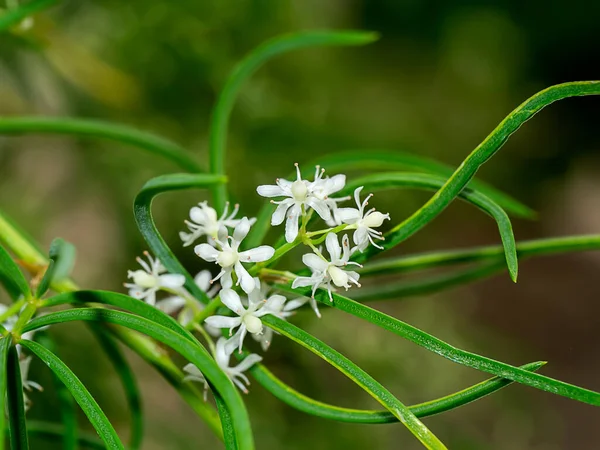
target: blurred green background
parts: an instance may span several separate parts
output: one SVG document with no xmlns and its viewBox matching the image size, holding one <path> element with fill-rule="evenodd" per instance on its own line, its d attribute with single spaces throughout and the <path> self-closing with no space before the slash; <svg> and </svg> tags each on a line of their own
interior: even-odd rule
<svg viewBox="0 0 600 450">
<path fill-rule="evenodd" d="M 233 113 L 228 144 L 228 169 L 233 195 L 241 201 L 245 214 L 253 215 L 264 201 L 255 194 L 255 186 L 288 174 L 294 162 L 304 163 L 322 154 L 349 149 L 395 149 L 430 156 L 455 166 L 516 106 L 537 91 L 557 82 L 598 78 L 599 4 L 581 1 L 514 1 L 279 0 L 65 1 L 36 17 L 32 30 L 0 35 L 0 116 L 28 114 L 98 118 L 131 125 L 174 139 L 207 163 L 207 129 L 210 109 L 230 69 L 245 53 L 269 37 L 291 31 L 320 28 L 354 28 L 381 32 L 381 41 L 367 47 L 306 50 L 280 57 L 265 66 L 247 83 Z M 58 235 L 74 243 L 79 250 L 75 278 L 86 288 L 119 289 L 145 245 L 134 224 L 131 206 L 136 191 L 152 176 L 179 170 L 174 165 L 136 149 L 101 141 L 46 136 L 0 137 L 0 206 L 46 246 Z M 542 373 L 600 391 L 599 284 L 600 254 L 588 253 L 529 261 L 521 265 L 518 285 L 512 284 L 506 274 L 442 294 L 380 303 L 375 306 L 460 347 L 515 364 L 548 359 Z M 540 213 L 537 222 L 514 221 L 516 239 L 600 232 L 599 98 L 588 97 L 563 101 L 543 111 L 521 129 L 478 176 L 521 199 Z M 596 449 L 600 446 L 599 409 L 514 385 L 486 399 L 425 421 L 451 449 Z M 486 376 L 460 367 L 342 313 L 327 309 L 321 321 L 307 310 L 292 320 L 354 360 L 407 404 L 454 392 Z M 417 441 L 400 425 L 353 425 L 317 420 L 282 405 L 254 382 L 248 400 L 259 449 L 418 449 Z M 210 432 L 162 379 L 136 357 L 131 358 L 145 395 L 147 433 L 144 449 L 220 448 Z M 278 337 L 264 359 L 270 368 L 302 393 L 343 406 L 376 408 L 374 401 L 323 361 Z M 69 324 L 54 331 L 62 355 L 91 390 L 121 432 L 126 435 L 128 413 L 119 382 L 85 327 Z M 494 222 L 465 204 L 456 204 L 396 251 L 402 253 L 500 242 Z M 189 192 L 161 197 L 155 204 L 158 226 L 193 273 L 203 267 L 191 250 L 180 248 L 177 235 L 191 205 L 206 198 L 204 193 Z M 413 191 L 378 195 L 373 203 L 399 222 L 429 197 Z M 47 370 L 35 360 L 30 377 L 47 387 L 46 394 L 33 394 L 29 417 L 55 420 L 57 413 Z M 54 449 L 53 445 L 35 440 L 33 449 Z M 91 428 L 81 416 L 81 428 Z"/>
</svg>

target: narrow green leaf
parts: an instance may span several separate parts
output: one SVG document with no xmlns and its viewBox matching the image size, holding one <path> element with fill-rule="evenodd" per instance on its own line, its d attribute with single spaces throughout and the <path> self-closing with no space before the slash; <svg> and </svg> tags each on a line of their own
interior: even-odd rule
<svg viewBox="0 0 600 450">
<path fill-rule="evenodd" d="M 23 274 L 12 258 L 4 248 L 0 244 L 0 281 L 4 282 L 8 292 L 12 292 L 14 294 L 18 289 L 18 292 L 26 297 L 30 297 L 31 293 L 29 285 Z"/>
<path fill-rule="evenodd" d="M 41 345 L 33 341 L 25 340 L 21 340 L 19 344 L 28 349 L 45 363 L 63 383 L 69 390 L 85 414 L 108 449 L 125 449 L 110 422 L 98 404 L 76 375 L 54 354 Z"/>
<path fill-rule="evenodd" d="M 214 397 L 221 422 L 223 433 L 223 439 L 225 444 L 226 450 L 237 450 L 238 448 L 235 432 L 235 425 L 233 422 L 231 415 L 223 398 L 216 391 Z"/>
<path fill-rule="evenodd" d="M 319 356 L 349 378 L 385 407 L 416 436 L 427 449 L 446 449 L 444 445 L 411 411 L 383 386 L 347 358 L 308 333 L 280 318 L 271 315 L 267 315 L 262 318 L 263 322 L 274 330 L 287 337 Z"/>
<path fill-rule="evenodd" d="M 21 5 L 16 8 L 0 13 L 0 33 L 6 31 L 11 27 L 17 24 L 26 18 L 34 14 L 55 4 L 57 0 L 33 0 L 29 2 Z"/>
<path fill-rule="evenodd" d="M 7 395 L 8 381 L 7 383 L 8 362 L 9 350 L 12 343 L 12 335 L 8 334 L 0 339 L 0 405 L 5 405 Z M 9 432 L 8 428 L 6 426 L 6 417 L 3 410 L 0 416 L 0 437 L 2 437 Z M 0 439 L 0 450 L 5 450 L 5 439 L 1 438 Z"/>
<path fill-rule="evenodd" d="M 27 450 L 29 447 L 25 411 L 24 395 L 18 354 L 15 345 L 8 350 L 7 373 L 7 406 L 9 425 L 9 433 L 11 450 Z"/>
<path fill-rule="evenodd" d="M 157 177 L 150 180 L 144 185 L 134 200 L 134 214 L 136 222 L 141 233 L 152 251 L 170 273 L 183 274 L 186 279 L 185 287 L 191 294 L 204 303 L 208 303 L 208 297 L 195 283 L 193 278 L 177 259 L 160 234 L 153 220 L 151 209 L 153 199 L 159 194 L 170 191 L 194 188 L 205 188 L 224 183 L 228 180 L 222 175 L 192 174 L 172 174 Z"/>
<path fill-rule="evenodd" d="M 44 442 L 51 441 L 62 442 L 65 431 L 61 425 L 52 423 L 30 420 L 28 423 L 28 430 L 31 437 L 36 437 L 43 438 Z M 77 439 L 77 443 L 80 448 L 96 450 L 105 450 L 106 448 L 104 444 L 94 436 L 85 434 L 81 434 Z"/>
<path fill-rule="evenodd" d="M 210 162 L 210 172 L 216 174 L 225 174 L 226 148 L 226 141 L 229 118 L 239 92 L 244 82 L 264 64 L 275 56 L 299 49 L 322 46 L 351 46 L 364 45 L 375 41 L 378 37 L 376 33 L 357 31 L 305 31 L 292 34 L 279 36 L 269 40 L 258 46 L 236 65 L 223 87 L 216 104 L 211 115 L 209 150 Z M 224 185 L 218 185 L 213 188 L 214 200 L 217 210 L 222 210 L 227 199 L 227 192 Z"/>
<path fill-rule="evenodd" d="M 203 401 L 201 392 L 192 384 L 183 382 L 183 373 L 153 340 L 129 329 L 113 327 L 109 330 L 122 342 L 158 371 L 169 382 L 182 398 L 201 419 L 205 421 L 209 428 L 219 439 L 223 440 L 223 435 L 217 412 L 209 403 Z M 47 260 L 35 241 L 4 213 L 0 210 L 0 241 L 4 242 L 24 263 L 34 266 L 43 266 L 47 264 Z M 57 292 L 71 292 L 77 290 L 78 286 L 70 280 L 66 280 L 59 283 L 54 282 L 51 288 Z"/>
<path fill-rule="evenodd" d="M 423 253 L 393 258 L 382 259 L 371 262 L 358 270 L 362 276 L 388 274 L 433 268 L 442 266 L 483 261 L 497 260 L 502 257 L 504 250 L 502 246 L 484 246 L 472 248 L 440 251 Z M 536 256 L 559 254 L 570 252 L 600 250 L 600 235 L 582 235 L 580 236 L 570 236 L 522 241 L 516 244 L 517 256 L 519 260 Z"/>
<path fill-rule="evenodd" d="M 402 280 L 395 282 L 379 283 L 356 290 L 353 296 L 355 300 L 362 302 L 390 299 L 397 299 L 415 296 L 420 296 L 444 290 L 480 279 L 502 272 L 505 267 L 504 262 L 499 262 L 485 263 L 477 266 L 459 270 L 446 274 L 423 277 L 413 280 Z"/>
<path fill-rule="evenodd" d="M 394 171 L 409 169 L 441 176 L 446 179 L 452 175 L 454 171 L 452 167 L 427 157 L 400 151 L 366 149 L 346 151 L 321 156 L 311 164 L 304 165 L 302 173 L 309 177 L 314 171 L 313 167 L 317 164 L 326 169 L 329 174 L 354 170 L 371 170 Z M 485 195 L 498 204 L 509 213 L 519 217 L 531 219 L 536 217 L 536 212 L 519 201 L 482 181 L 473 179 L 467 186 Z"/>
<path fill-rule="evenodd" d="M 343 422 L 370 424 L 398 423 L 398 418 L 388 411 L 364 410 L 345 408 L 321 402 L 311 398 L 295 390 L 272 374 L 264 365 L 256 364 L 249 371 L 254 378 L 266 389 L 277 398 L 292 407 L 303 412 L 323 418 Z M 418 417 L 426 417 L 452 410 L 478 400 L 503 388 L 514 382 L 497 376 L 463 390 L 441 398 L 407 407 Z M 523 370 L 536 371 L 546 363 L 544 362 L 536 362 L 520 366 Z"/>
<path fill-rule="evenodd" d="M 130 433 L 128 450 L 137 450 L 141 448 L 143 438 L 144 426 L 142 403 L 140 392 L 134 375 L 124 355 L 113 338 L 108 335 L 101 327 L 95 324 L 91 324 L 91 328 L 98 342 L 110 360 L 117 373 L 123 387 L 127 401 L 130 413 Z"/>
<path fill-rule="evenodd" d="M 461 198 L 481 209 L 492 217 L 497 223 L 501 238 L 505 251 L 505 256 L 511 279 L 516 282 L 518 270 L 518 263 L 515 240 L 510 219 L 504 210 L 496 203 L 481 193 L 470 188 L 466 188 L 457 195 Z M 364 186 L 367 191 L 376 191 L 399 187 L 409 187 L 431 189 L 438 189 L 444 185 L 444 179 L 434 175 L 394 172 L 365 176 L 352 181 L 341 191 L 340 195 L 351 194 L 357 187 Z"/>
<path fill-rule="evenodd" d="M 464 161 L 439 191 L 415 213 L 398 225 L 386 235 L 386 241 L 382 244 L 385 250 L 392 248 L 416 233 L 446 208 L 459 194 L 467 185 L 475 175 L 478 169 L 496 153 L 514 132 L 529 119 L 546 106 L 554 102 L 568 97 L 600 94 L 600 81 L 583 81 L 566 83 L 552 86 L 536 94 L 518 107 L 503 120 L 498 126 Z M 370 256 L 381 251 L 372 246 L 360 256 L 359 260 L 364 261 Z"/>
<path fill-rule="evenodd" d="M 59 378 L 52 372 L 53 383 L 58 401 L 62 423 L 62 433 L 63 450 L 77 450 L 78 440 L 78 425 L 76 403 L 69 390 Z M 42 333 L 35 336 L 38 343 L 52 352 L 56 352 L 56 344 L 46 333 Z"/>
<path fill-rule="evenodd" d="M 128 313 L 98 308 L 81 308 L 79 309 L 57 312 L 38 317 L 32 320 L 23 328 L 23 332 L 31 331 L 44 326 L 72 321 L 87 321 L 111 323 L 132 329 L 148 336 L 161 342 L 180 354 L 190 362 L 196 365 L 225 401 L 233 423 L 237 442 L 240 450 L 250 450 L 254 448 L 252 431 L 247 411 L 240 395 L 227 376 L 216 364 L 205 349 L 197 341 L 193 342 L 176 332 L 144 318 L 135 316 Z"/>
<path fill-rule="evenodd" d="M 346 297 L 333 293 L 333 302 L 329 302 L 329 297 L 327 291 L 319 290 L 315 297 L 319 301 L 324 304 L 329 305 L 372 323 L 422 347 L 456 363 L 498 376 L 512 380 L 531 387 L 600 407 L 600 393 L 583 388 L 539 374 L 526 371 L 517 367 L 457 348 L 415 327 Z M 277 285 L 278 289 L 295 294 L 310 295 L 310 289 L 302 288 L 292 290 L 289 285 Z"/>
<path fill-rule="evenodd" d="M 201 167 L 188 151 L 176 144 L 161 137 L 126 126 L 95 120 L 68 118 L 24 116 L 26 117 L 10 117 L 0 118 L 0 134 L 13 134 L 36 133 L 70 135 L 85 137 L 101 138 L 133 146 L 151 152 L 171 161 L 183 169 L 192 172 L 204 172 Z"/>
<path fill-rule="evenodd" d="M 92 290 L 90 291 L 78 291 L 59 294 L 46 300 L 41 303 L 41 307 L 54 307 L 66 304 L 80 305 L 84 303 L 98 303 L 106 305 L 114 306 L 143 317 L 175 332 L 183 336 L 187 339 L 193 342 L 197 342 L 193 335 L 170 316 L 143 301 L 136 299 L 124 294 L 108 291 Z"/>
</svg>

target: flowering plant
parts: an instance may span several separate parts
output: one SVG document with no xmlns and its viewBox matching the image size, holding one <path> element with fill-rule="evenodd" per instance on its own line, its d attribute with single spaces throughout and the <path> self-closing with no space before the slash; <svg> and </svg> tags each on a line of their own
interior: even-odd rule
<svg viewBox="0 0 600 450">
<path fill-rule="evenodd" d="M 164 175 L 148 181 L 134 200 L 134 214 L 140 231 L 151 251 L 138 260 L 140 268 L 127 272 L 126 293 L 82 290 L 69 277 L 75 253 L 72 245 L 60 239 L 54 240 L 47 257 L 1 212 L 0 217 L 0 282 L 14 302 L 0 308 L 0 402 L 7 405 L 7 417 L 0 415 L 0 434 L 7 428 L 12 449 L 28 448 L 28 433 L 36 432 L 24 415 L 42 386 L 27 377 L 32 357 L 41 358 L 88 417 L 107 449 L 126 448 L 100 406 L 70 368 L 58 357 L 47 328 L 73 321 L 87 322 L 118 369 L 133 413 L 128 449 L 141 448 L 143 419 L 139 409 L 140 393 L 117 342 L 121 341 L 159 371 L 229 449 L 254 449 L 252 429 L 242 394 L 248 392 L 251 376 L 270 393 L 292 407 L 323 418 L 356 423 L 401 423 L 428 449 L 446 448 L 420 418 L 453 410 L 515 382 L 600 407 L 600 394 L 538 373 L 544 362 L 515 366 L 460 349 L 406 323 L 366 305 L 369 300 L 399 297 L 408 290 L 434 291 L 507 269 L 512 280 L 517 281 L 518 257 L 599 248 L 599 236 L 570 237 L 515 243 L 509 216 L 531 217 L 531 209 L 473 177 L 479 168 L 498 151 L 511 134 L 543 107 L 566 97 L 600 94 L 600 82 L 574 82 L 553 86 L 537 94 L 515 109 L 454 171 L 416 156 L 363 152 L 321 156 L 314 165 L 296 165 L 290 177 L 256 187 L 257 196 L 271 199 L 255 217 L 241 205 L 230 206 L 227 190 L 225 139 L 229 115 L 242 82 L 271 57 L 296 49 L 318 45 L 363 45 L 375 40 L 374 34 L 359 32 L 305 32 L 276 38 L 259 47 L 240 63 L 226 83 L 212 116 L 209 171 L 204 171 L 192 156 L 169 141 L 136 130 L 83 120 L 12 117 L 0 120 L 0 132 L 60 132 L 91 135 L 122 141 L 156 153 L 179 164 L 187 173 Z M 348 358 L 292 323 L 295 311 L 309 306 L 324 325 L 328 319 L 318 305 L 335 308 L 370 322 L 458 364 L 491 374 L 493 378 L 451 395 L 409 407 Z M 334 366 L 379 402 L 384 409 L 380 411 L 350 409 L 319 402 L 293 389 L 266 369 L 262 361 L 276 334 L 296 342 Z M 423 228 L 458 197 L 489 214 L 497 222 L 502 242 L 501 246 L 372 259 L 398 245 Z M 178 245 L 189 248 L 213 270 L 191 275 L 172 252 L 155 225 L 150 208 L 154 197 L 165 192 L 193 188 L 209 189 L 213 199 L 192 206 Z M 375 206 L 371 191 L 401 187 L 435 190 L 434 196 L 400 224 Z M 416 285 L 396 282 L 360 287 L 373 276 L 471 262 L 474 268 L 460 269 L 442 278 L 425 278 Z M 71 402 L 60 403 L 64 431 L 46 434 L 63 440 L 65 448 L 76 448 L 80 440 Z M 348 180 L 343 172 L 365 163 L 388 170 Z M 21 22 L 25 13 L 17 10 L 4 17 L 1 28 Z M 165 345 L 188 361 L 179 367 L 164 350 Z M 278 241 L 263 243 L 270 227 L 283 233 Z M 297 255 L 296 265 L 280 267 L 283 255 Z M 248 335 L 261 346 L 254 354 L 248 350 L 253 344 Z M 398 171 L 407 167 L 417 169 L 417 173 Z M 21 267 L 30 271 L 28 280 Z M 207 399 L 210 392 L 216 406 Z M 100 443 L 86 438 L 92 446 Z M 303 256 L 293 250 L 303 248 Z"/>
</svg>

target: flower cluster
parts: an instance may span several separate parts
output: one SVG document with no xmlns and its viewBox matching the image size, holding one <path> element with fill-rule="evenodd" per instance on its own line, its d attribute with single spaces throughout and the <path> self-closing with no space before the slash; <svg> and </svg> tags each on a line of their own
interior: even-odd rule
<svg viewBox="0 0 600 450">
<path fill-rule="evenodd" d="M 321 317 L 315 298 L 317 289 L 327 290 L 331 302 L 333 292 L 341 288 L 348 290 L 353 286 L 360 287 L 358 272 L 351 269 L 362 267 L 351 259 L 356 252 L 362 252 L 370 245 L 381 248 L 377 242 L 384 239 L 382 232 L 378 230 L 389 216 L 367 206 L 372 194 L 361 201 L 362 186 L 354 190 L 355 207 L 340 207 L 340 203 L 352 197 L 331 197 L 344 189 L 346 181 L 345 175 L 325 176 L 325 170 L 317 166 L 312 181 L 304 179 L 297 163 L 294 181 L 278 178 L 275 185 L 258 185 L 257 192 L 260 196 L 277 199 L 271 201 L 276 207 L 271 217 L 271 226 L 279 226 L 285 221 L 284 236 L 288 246 L 276 254 L 274 247 L 263 245 L 249 249 L 242 249 L 243 243 L 257 219 L 245 217 L 238 218 L 239 204 L 230 213 L 228 203 L 220 216 L 206 201 L 192 207 L 185 223 L 189 231 L 178 234 L 185 248 L 204 237 L 206 242 L 195 245 L 194 251 L 202 260 L 218 265 L 219 271 L 215 278 L 205 269 L 194 278 L 195 283 L 215 304 L 212 311 L 222 304 L 225 308 L 214 315 L 202 314 L 204 306 L 185 289 L 186 279 L 184 275 L 168 273 L 163 264 L 146 253 L 147 261 L 137 258 L 142 269 L 128 272 L 131 283 L 125 283 L 131 296 L 144 301 L 171 315 L 175 315 L 180 323 L 189 329 L 200 331 L 210 346 L 216 363 L 238 388 L 246 392 L 250 380 L 242 373 L 262 359 L 257 353 L 250 354 L 234 367 L 230 366 L 231 355 L 236 350 L 241 354 L 247 334 L 259 342 L 263 352 L 269 348 L 275 332 L 263 323 L 264 316 L 270 315 L 285 320 L 304 304 L 309 303 L 316 315 Z M 307 245 L 311 251 L 302 255 L 302 262 L 310 271 L 310 275 L 302 276 L 269 268 L 280 256 L 298 245 Z M 278 293 L 268 280 L 291 281 L 292 288 L 310 287 L 311 295 L 290 299 Z M 196 366 L 189 364 L 184 367 L 186 380 L 208 384 L 204 376 Z M 319 217 L 328 228 L 308 232 L 307 227 Z M 159 290 L 170 295 L 165 298 L 156 300 Z M 341 246 L 338 232 L 352 231 L 341 236 Z M 325 241 L 326 255 L 319 245 Z M 254 263 L 249 269 L 243 265 Z M 215 345 L 211 337 L 218 337 Z"/>
</svg>

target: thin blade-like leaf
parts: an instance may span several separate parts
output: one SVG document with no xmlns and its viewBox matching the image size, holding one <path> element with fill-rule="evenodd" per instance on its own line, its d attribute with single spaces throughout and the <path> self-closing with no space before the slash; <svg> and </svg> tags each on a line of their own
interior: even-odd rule
<svg viewBox="0 0 600 450">
<path fill-rule="evenodd" d="M 277 398 L 292 407 L 305 413 L 331 420 L 354 423 L 373 424 L 393 423 L 398 422 L 398 418 L 389 411 L 364 410 L 345 408 L 321 402 L 307 396 L 297 391 L 279 379 L 267 369 L 264 365 L 256 364 L 249 370 L 253 377 L 266 389 Z M 418 418 L 427 417 L 452 410 L 478 400 L 503 388 L 515 382 L 498 377 L 494 377 L 463 390 L 438 399 L 414 405 L 408 407 Z M 536 362 L 521 366 L 523 370 L 536 371 L 546 363 L 544 362 Z"/>
<path fill-rule="evenodd" d="M 357 270 L 363 276 L 388 274 L 433 268 L 442 266 L 493 260 L 497 260 L 503 256 L 504 250 L 502 246 L 484 246 L 472 248 L 440 251 L 416 254 L 393 258 L 381 259 L 369 263 Z M 550 255 L 574 252 L 600 250 L 600 235 L 583 235 L 579 236 L 570 236 L 540 239 L 518 242 L 516 246 L 517 256 L 519 260 L 536 256 Z"/>
<path fill-rule="evenodd" d="M 347 358 L 308 333 L 278 317 L 267 315 L 261 319 L 274 330 L 287 337 L 314 353 L 329 363 L 354 382 L 385 407 L 416 436 L 427 449 L 446 449 L 444 445 L 411 411 L 383 386 Z"/>
<path fill-rule="evenodd" d="M 502 261 L 487 263 L 465 269 L 457 270 L 447 274 L 429 276 L 408 280 L 402 280 L 394 282 L 380 283 L 371 286 L 367 286 L 358 290 L 353 294 L 354 300 L 362 302 L 390 299 L 397 299 L 415 296 L 420 296 L 449 289 L 455 286 L 461 285 L 493 275 L 501 272 L 505 269 L 505 265 Z"/>
<path fill-rule="evenodd" d="M 72 321 L 89 321 L 115 324 L 135 330 L 161 342 L 180 354 L 199 369 L 222 397 L 226 404 L 234 426 L 236 441 L 240 450 L 253 450 L 254 446 L 252 431 L 247 411 L 240 395 L 227 376 L 217 365 L 205 349 L 197 342 L 192 342 L 189 338 L 142 317 L 135 316 L 128 313 L 98 308 L 82 308 L 80 309 L 57 312 L 38 317 L 32 320 L 23 328 L 23 332 L 31 331 L 44 326 Z"/>
<path fill-rule="evenodd" d="M 4 336 L 0 340 L 0 405 L 5 405 L 5 401 L 7 396 L 7 392 L 8 382 L 7 384 L 8 360 L 9 351 L 12 341 L 12 335 L 9 334 Z M 3 437 L 8 431 L 6 424 L 6 417 L 3 410 L 0 416 L 0 450 L 5 450 L 5 440 Z"/>
<path fill-rule="evenodd" d="M 128 363 L 125 356 L 112 337 L 107 334 L 105 330 L 95 324 L 91 324 L 91 328 L 97 340 L 115 369 L 123 387 L 129 408 L 130 416 L 129 450 L 138 450 L 141 446 L 144 430 L 144 424 L 141 395 L 139 389 L 135 376 Z"/>
<path fill-rule="evenodd" d="M 70 391 L 73 396 L 86 415 L 98 434 L 109 450 L 118 449 L 124 450 L 125 449 L 112 425 L 98 404 L 78 378 L 57 356 L 41 345 L 33 341 L 25 340 L 21 340 L 20 344 L 27 348 L 47 365 Z"/>
<path fill-rule="evenodd" d="M 62 424 L 62 436 L 63 450 L 77 450 L 78 440 L 78 433 L 77 406 L 75 401 L 69 390 L 59 378 L 52 372 L 53 383 L 59 406 Z M 56 353 L 56 343 L 45 333 L 36 336 L 38 343 L 46 348 L 51 352 Z"/>
<path fill-rule="evenodd" d="M 532 373 L 496 360 L 457 348 L 417 328 L 374 309 L 337 294 L 332 294 L 334 302 L 330 302 L 328 293 L 321 290 L 314 297 L 323 304 L 329 305 L 372 323 L 443 357 L 459 364 L 518 382 L 534 388 L 576 400 L 596 406 L 600 406 L 600 393 L 583 388 L 536 373 Z M 302 288 L 293 290 L 289 285 L 277 285 L 280 290 L 310 296 L 310 289 Z"/>
<path fill-rule="evenodd" d="M 478 169 L 498 151 L 513 133 L 517 131 L 525 122 L 546 106 L 556 101 L 575 96 L 600 95 L 600 81 L 583 81 L 566 83 L 552 86 L 536 94 L 518 107 L 505 118 L 498 126 L 464 161 L 439 191 L 415 213 L 398 225 L 386 235 L 386 240 L 383 244 L 384 250 L 394 247 L 420 230 L 444 210 L 459 194 L 467 185 L 475 175 Z M 364 261 L 370 256 L 381 251 L 374 247 L 370 247 L 367 251 L 360 256 L 359 260 Z"/>
<path fill-rule="evenodd" d="M 409 169 L 441 176 L 446 179 L 455 172 L 452 167 L 427 157 L 406 152 L 399 151 L 364 149 L 360 150 L 347 151 L 321 156 L 310 164 L 303 167 L 302 173 L 307 176 L 311 175 L 312 168 L 317 164 L 326 169 L 330 175 L 335 173 L 356 170 L 362 171 L 367 170 L 392 171 Z M 467 186 L 485 195 L 498 204 L 509 213 L 519 217 L 532 219 L 536 217 L 536 213 L 532 209 L 501 191 L 479 180 L 472 179 Z"/>
<path fill-rule="evenodd" d="M 136 222 L 141 233 L 152 251 L 170 273 L 183 274 L 186 279 L 185 288 L 203 303 L 208 303 L 208 297 L 195 283 L 193 278 L 177 259 L 160 234 L 154 222 L 151 210 L 153 199 L 158 195 L 164 192 L 194 188 L 205 188 L 224 183 L 228 180 L 222 175 L 194 174 L 172 174 L 154 178 L 147 182 L 139 192 L 134 201 L 134 214 Z"/>
<path fill-rule="evenodd" d="M 7 406 L 9 425 L 9 433 L 11 450 L 27 450 L 29 446 L 26 420 L 25 415 L 25 405 L 23 387 L 18 353 L 16 347 L 14 346 L 8 350 L 7 373 Z"/>
<path fill-rule="evenodd" d="M 81 137 L 101 138 L 137 147 L 170 160 L 184 170 L 191 172 L 200 172 L 204 171 L 188 151 L 176 144 L 164 138 L 126 126 L 100 121 L 65 117 L 61 118 L 53 117 L 10 117 L 0 118 L 0 134 L 15 134 L 36 133 L 70 135 Z"/>
<path fill-rule="evenodd" d="M 277 55 L 304 48 L 323 46 L 351 46 L 364 45 L 375 41 L 378 36 L 374 33 L 358 31 L 305 31 L 276 37 L 265 42 L 256 48 L 237 64 L 225 84 L 221 92 L 211 115 L 209 151 L 210 161 L 210 172 L 216 174 L 225 174 L 226 148 L 227 129 L 230 115 L 241 87 L 245 81 L 265 63 Z M 221 210 L 224 206 L 227 196 L 227 192 L 224 185 L 217 185 L 213 190 L 214 200 L 217 210 Z"/>
<path fill-rule="evenodd" d="M 29 285 L 22 272 L 5 249 L 0 244 L 0 281 L 4 281 L 6 287 L 8 292 L 12 292 L 14 294 L 18 289 L 18 292 L 26 297 L 32 296 Z"/>
</svg>

